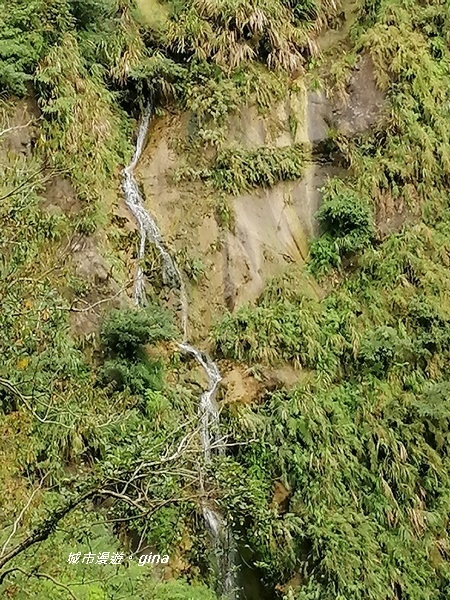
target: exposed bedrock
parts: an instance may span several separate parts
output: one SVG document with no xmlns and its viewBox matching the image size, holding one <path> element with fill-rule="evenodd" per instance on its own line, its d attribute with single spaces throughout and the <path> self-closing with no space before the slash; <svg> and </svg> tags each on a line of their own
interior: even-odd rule
<svg viewBox="0 0 450 600">
<path fill-rule="evenodd" d="M 232 225 L 227 231 L 220 228 L 215 219 L 217 196 L 214 191 L 199 183 L 174 183 L 173 174 L 182 166 L 184 159 L 175 149 L 174 141 L 186 138 L 193 124 L 190 114 L 166 115 L 155 120 L 137 175 L 141 182 L 148 207 L 156 219 L 165 238 L 175 251 L 185 252 L 188 260 L 201 260 L 205 274 L 196 285 L 190 286 L 192 330 L 204 330 L 225 306 L 233 309 L 259 296 L 267 279 L 283 270 L 288 263 L 305 261 L 310 240 L 319 233 L 315 216 L 321 201 L 321 188 L 328 178 L 343 173 L 343 167 L 322 155 L 318 159 L 313 151 L 311 160 L 306 163 L 302 180 L 281 182 L 270 188 L 255 190 L 227 199 L 232 215 Z M 229 119 L 227 145 L 251 150 L 266 146 L 279 147 L 302 143 L 317 149 L 328 138 L 330 126 L 348 136 L 369 129 L 379 117 L 384 104 L 383 94 L 376 87 L 370 59 L 363 58 L 355 69 L 348 87 L 347 102 L 330 101 L 323 92 L 311 91 L 297 81 L 296 90 L 263 117 L 254 106 L 246 106 Z"/>
</svg>

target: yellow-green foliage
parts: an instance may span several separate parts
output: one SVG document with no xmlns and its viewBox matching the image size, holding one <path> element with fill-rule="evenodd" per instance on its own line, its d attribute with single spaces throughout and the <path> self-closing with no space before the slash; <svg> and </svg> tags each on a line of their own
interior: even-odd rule
<svg viewBox="0 0 450 600">
<path fill-rule="evenodd" d="M 215 330 L 216 347 L 223 355 L 254 364 L 287 362 L 305 369 L 295 389 L 268 394 L 261 406 L 238 411 L 229 425 L 239 441 L 258 438 L 259 442 L 238 452 L 237 460 L 250 479 L 259 480 L 263 476 L 283 483 L 288 495 L 271 520 L 260 503 L 265 492 L 268 510 L 274 497 L 261 486 L 257 499 L 240 488 L 227 487 L 228 501 L 244 525 L 243 536 L 274 582 L 302 573 L 302 579 L 291 596 L 297 600 L 399 600 L 443 600 L 447 597 L 450 574 L 448 565 L 450 498 L 449 412 L 450 320 L 450 246 L 449 179 L 450 105 L 449 2 L 382 1 L 361 3 L 358 21 L 352 31 L 353 51 L 371 54 L 378 81 L 387 94 L 385 119 L 370 133 L 339 141 L 352 166 L 346 181 L 328 184 L 321 214 L 329 231 L 313 246 L 313 259 L 341 266 L 338 275 L 324 282 L 328 289 L 322 301 L 305 292 L 302 278 L 295 284 L 285 276 L 272 282 L 257 302 L 225 317 Z M 379 218 L 382 201 L 409 216 L 402 228 L 384 237 L 374 235 L 372 213 Z M 258 516 L 266 513 L 261 530 L 257 529 Z"/>
<path fill-rule="evenodd" d="M 386 123 L 374 137 L 365 144 L 356 145 L 352 154 L 353 164 L 360 181 L 365 181 L 365 188 L 377 198 L 383 193 L 391 194 L 394 199 L 403 200 L 408 207 L 418 202 L 426 205 L 424 215 L 446 203 L 446 196 L 441 193 L 446 189 L 450 174 L 450 145 L 448 131 L 448 124 L 450 117 L 450 96 L 448 82 L 450 72 L 448 42 L 450 27 L 448 13 L 450 5 L 448 1 L 410 6 L 404 2 L 382 2 L 377 15 L 377 22 L 362 33 L 357 43 L 358 47 L 365 50 L 372 58 L 378 83 L 388 91 L 390 113 Z"/>
<path fill-rule="evenodd" d="M 315 3 L 290 3 L 277 0 L 191 0 L 175 10 L 174 17 L 168 28 L 168 42 L 177 53 L 192 55 L 201 60 L 211 59 L 230 71 L 245 62 L 262 59 L 270 68 L 281 68 L 291 71 L 299 69 L 303 62 L 302 53 L 308 51 L 311 40 L 310 34 L 318 24 L 314 19 L 320 15 L 319 23 L 326 19 L 326 11 L 332 12 L 335 7 L 333 2 L 326 3 L 325 8 Z"/>
<path fill-rule="evenodd" d="M 230 506 L 238 506 L 238 493 L 252 502 L 248 508 L 238 510 L 241 519 L 256 518 L 244 537 L 267 565 L 274 579 L 288 578 L 303 564 L 306 585 L 299 587 L 298 598 L 310 600 L 317 597 L 333 600 L 338 595 L 364 600 L 393 599 L 398 588 L 407 599 L 444 598 L 450 575 L 447 560 L 450 481 L 450 457 L 448 452 L 450 335 L 450 219 L 447 211 L 444 222 L 431 229 L 422 223 L 387 240 L 381 247 L 364 252 L 358 272 L 349 276 L 321 302 L 304 293 L 303 281 L 274 280 L 255 307 L 244 307 L 226 318 L 215 331 L 217 346 L 224 355 L 253 363 L 288 361 L 309 371 L 307 383 L 299 384 L 294 391 L 269 395 L 261 407 L 239 412 L 233 430 L 238 439 L 255 438 L 262 440 L 254 449 L 242 450 L 238 459 L 254 477 L 280 478 L 290 492 L 287 514 L 276 517 L 276 524 L 264 524 L 266 539 L 257 538 L 261 499 L 252 499 L 242 490 L 228 490 Z"/>
<path fill-rule="evenodd" d="M 270 187 L 281 181 L 299 179 L 303 173 L 305 157 L 305 151 L 302 145 L 295 145 L 283 147 L 262 147 L 255 150 L 231 149 L 219 150 L 211 167 L 200 170 L 185 168 L 179 173 L 180 177 L 199 179 L 209 183 L 219 190 L 236 195 L 256 187 Z"/>
<path fill-rule="evenodd" d="M 233 69 L 245 61 L 249 61 L 258 57 L 260 46 L 266 42 L 270 49 L 267 59 L 268 64 L 273 67 L 282 66 L 291 70 L 299 67 L 301 63 L 298 49 L 306 44 L 306 36 L 304 32 L 294 27 L 288 9 L 280 2 L 269 2 L 262 0 L 251 2 L 245 1 L 231 2 L 227 0 L 219 2 L 198 0 L 188 4 L 169 30 L 169 41 L 177 52 L 192 53 L 198 58 L 203 59 L 211 58 L 226 68 Z"/>
<path fill-rule="evenodd" d="M 117 167 L 121 157 L 117 151 L 121 142 L 121 122 L 112 105 L 112 95 L 103 87 L 100 69 L 92 69 L 89 75 L 83 64 L 77 40 L 71 33 L 66 33 L 60 44 L 52 47 L 40 63 L 36 73 L 36 82 L 39 93 L 39 103 L 45 118 L 38 144 L 51 164 L 68 172 L 79 185 L 79 190 L 87 198 L 99 193 L 100 187 Z"/>
<path fill-rule="evenodd" d="M 369 55 L 386 96 L 385 116 L 368 134 L 337 140 L 351 165 L 346 179 L 327 184 L 321 216 L 328 231 L 311 252 L 319 271 L 338 266 L 321 301 L 305 278 L 289 272 L 270 284 L 257 303 L 225 316 L 214 332 L 218 354 L 250 363 L 256 376 L 265 364 L 285 362 L 304 371 L 297 387 L 266 394 L 257 407 L 231 407 L 221 421 L 227 427 L 234 453 L 212 465 L 207 484 L 218 481 L 209 498 L 221 498 L 221 506 L 272 588 L 302 573 L 298 587 L 290 596 L 304 600 L 447 600 L 449 585 L 450 460 L 448 455 L 450 334 L 450 216 L 448 212 L 450 105 L 450 0 L 362 0 L 354 6 L 359 15 L 351 31 L 351 52 L 335 65 L 333 77 L 347 73 L 359 54 Z M 50 555 L 56 544 L 78 540 L 81 548 L 96 519 L 87 518 L 85 507 L 99 507 L 116 522 L 127 523 L 152 546 L 162 541 L 170 549 L 186 547 L 186 538 L 195 539 L 188 557 L 190 564 L 203 566 L 207 534 L 195 531 L 199 487 L 196 452 L 197 394 L 181 386 L 168 387 L 157 364 L 130 364 L 121 357 L 113 363 L 100 347 L 91 348 L 95 360 L 89 365 L 69 334 L 67 296 L 73 295 L 65 250 L 75 222 L 42 213 L 40 193 L 51 172 L 44 163 L 20 161 L 2 166 L 0 304 L 2 314 L 0 392 L 2 514 L 6 524 L 0 532 L 0 546 L 13 547 L 41 526 L 50 539 L 7 561 L 1 592 L 47 598 L 65 590 L 55 579 L 71 582 L 69 571 Z M 43 113 L 37 142 L 40 160 L 67 171 L 84 199 L 97 198 L 130 151 L 124 108 L 140 107 L 152 92 L 156 101 L 172 96 L 196 113 L 201 138 L 218 146 L 213 164 L 190 173 L 231 194 L 301 176 L 304 159 L 302 147 L 225 151 L 211 125 L 223 126 L 228 114 L 252 94 L 268 105 L 267 90 L 258 89 L 258 68 L 245 71 L 248 60 L 295 72 L 314 50 L 313 35 L 335 10 L 333 2 L 245 0 L 167 2 L 157 27 L 138 20 L 131 0 L 1 1 L 0 83 L 8 94 L 25 94 L 31 84 Z M 160 587 L 141 585 L 133 572 L 126 580 L 125 593 L 142 597 L 210 598 L 209 592 L 176 584 Z M 54 531 L 47 523 L 62 505 L 91 485 L 97 492 Z M 123 591 L 113 578 L 76 591 L 80 598 L 118 598 Z M 383 203 L 402 213 L 403 229 L 383 238 L 380 225 Z M 140 323 L 119 320 L 120 337 L 140 337 Z M 170 381 L 189 367 L 175 356 Z M 102 366 L 108 382 L 120 381 L 122 392 L 103 386 Z M 188 443 L 188 460 L 176 451 Z M 105 529 L 100 538 L 112 541 Z"/>
<path fill-rule="evenodd" d="M 151 361 L 137 345 L 168 338 L 173 333 L 165 312 L 140 313 L 132 309 L 113 314 L 103 330 L 105 342 L 118 354 L 129 351 L 135 360 L 116 359 L 113 365 L 96 347 L 99 365 L 90 363 L 70 333 L 69 324 L 72 268 L 70 262 L 72 225 L 66 216 L 46 214 L 43 209 L 45 184 L 56 174 L 43 168 L 35 159 L 22 156 L 0 166 L 0 216 L 2 223 L 0 242 L 0 309 L 2 316 L 0 335 L 0 488 L 6 492 L 0 497 L 0 544 L 7 566 L 0 569 L 0 594 L 6 597 L 66 598 L 65 584 L 73 585 L 77 598 L 89 600 L 93 598 L 119 600 L 125 591 L 132 597 L 214 598 L 214 594 L 203 587 L 157 585 L 151 571 L 144 573 L 135 560 L 126 565 L 68 564 L 69 552 L 124 552 L 124 547 L 107 524 L 98 504 L 85 500 L 78 511 L 69 511 L 62 522 L 57 518 L 58 512 L 69 502 L 87 489 L 100 489 L 116 478 L 129 477 L 139 462 L 153 464 L 136 498 L 146 489 L 155 503 L 151 528 L 134 505 L 109 504 L 110 518 L 132 523 L 138 535 L 145 535 L 152 547 L 171 555 L 185 533 L 188 521 L 194 533 L 192 496 L 197 492 L 197 477 L 184 467 L 188 480 L 178 481 L 178 465 L 172 474 L 163 460 L 165 475 L 157 474 L 154 468 L 173 443 L 178 448 L 188 423 L 197 423 L 197 396 L 187 389 L 166 387 L 159 361 Z M 22 552 L 13 560 L 8 554 L 36 531 L 42 534 L 41 543 Z M 205 540 L 197 543 L 192 562 L 205 551 Z M 119 382 L 119 389 L 103 385 L 105 380 Z M 193 480 L 195 489 L 187 490 Z"/>
</svg>

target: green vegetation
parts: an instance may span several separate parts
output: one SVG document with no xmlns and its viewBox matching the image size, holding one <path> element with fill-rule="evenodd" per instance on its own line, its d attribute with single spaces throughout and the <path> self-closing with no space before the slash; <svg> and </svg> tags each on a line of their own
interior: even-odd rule
<svg viewBox="0 0 450 600">
<path fill-rule="evenodd" d="M 210 59 L 230 71 L 251 60 L 263 60 L 271 68 L 281 68 L 291 71 L 299 68 L 302 63 L 301 53 L 305 50 L 308 44 L 308 35 L 314 27 L 318 11 L 302 11 L 303 3 L 299 3 L 298 8 L 282 1 L 248 0 L 237 2 L 228 0 L 212 3 L 201 0 L 187 2 L 177 6 L 174 18 L 168 29 L 168 40 L 170 45 L 176 52 L 202 60 Z M 325 9 L 329 9 L 333 6 L 331 2 Z M 320 9 L 321 18 L 325 13 Z"/>
<path fill-rule="evenodd" d="M 302 146 L 286 146 L 288 147 L 274 148 L 265 147 L 252 151 L 246 151 L 238 149 L 228 149 L 219 151 L 212 166 L 199 172 L 188 169 L 183 172 L 183 176 L 201 179 L 212 184 L 218 190 L 237 195 L 241 192 L 257 187 L 270 187 L 281 181 L 299 179 L 303 171 L 305 153 Z"/>
<path fill-rule="evenodd" d="M 156 305 L 145 308 L 145 311 L 128 309 L 116 310 L 109 314 L 100 331 L 100 338 L 103 344 L 108 351 L 131 359 L 135 357 L 144 344 L 153 344 L 161 340 L 168 340 L 175 336 L 175 328 L 170 322 L 170 317 L 167 312 Z"/>
<path fill-rule="evenodd" d="M 235 518 L 242 523 L 242 544 L 249 544 L 270 582 L 288 581 L 300 571 L 301 583 L 287 595 L 298 600 L 373 599 L 445 599 L 448 592 L 448 518 L 450 474 L 447 403 L 449 351 L 449 263 L 450 235 L 448 205 L 449 91 L 450 73 L 448 2 L 418 4 L 393 1 L 363 4 L 351 33 L 353 52 L 367 51 L 371 55 L 379 82 L 386 90 L 390 109 L 382 123 L 369 133 L 338 141 L 352 168 L 345 181 L 333 180 L 326 187 L 319 215 L 325 234 L 312 245 L 310 270 L 322 276 L 326 297 L 318 300 L 295 269 L 270 283 L 256 305 L 243 307 L 217 324 L 215 335 L 218 351 L 227 357 L 250 363 L 260 372 L 266 362 L 276 365 L 288 362 L 299 369 L 299 383 L 292 389 L 267 393 L 261 405 L 230 412 L 229 426 L 237 440 L 258 439 L 252 446 L 241 448 L 233 459 L 248 475 L 246 490 L 227 487 Z M 273 491 L 262 488 L 255 499 L 245 493 L 261 480 L 282 482 L 287 498 L 273 511 Z M 385 234 L 381 227 L 389 206 L 405 225 Z M 256 520 L 265 514 L 262 528 Z M 244 497 L 251 505 L 243 508 Z"/>
<path fill-rule="evenodd" d="M 316 61 L 316 32 L 339 18 L 339 8 L 330 2 L 281 0 L 166 1 L 152 8 L 143 0 L 0 0 L 0 85 L 2 89 L 0 140 L 0 310 L 2 316 L 0 386 L 0 593 L 9 598 L 116 600 L 126 597 L 154 600 L 213 600 L 217 581 L 208 560 L 210 541 L 200 514 L 205 495 L 220 507 L 247 562 L 256 565 L 271 595 L 294 600 L 446 600 L 449 586 L 450 457 L 448 452 L 450 331 L 450 49 L 450 0 L 357 0 L 348 39 Z M 311 79 L 341 94 L 360 56 L 370 57 L 378 84 L 387 96 L 383 115 L 370 131 L 353 136 L 335 135 L 333 140 L 349 167 L 345 177 L 327 182 L 319 215 L 323 235 L 312 244 L 307 269 L 293 266 L 269 283 L 258 300 L 223 317 L 213 330 L 217 356 L 241 363 L 265 385 L 268 366 L 270 383 L 255 403 L 231 403 L 222 409 L 220 428 L 231 449 L 205 466 L 198 435 L 199 378 L 171 341 L 177 337 L 173 313 L 163 308 L 164 286 L 152 280 L 154 301 L 147 309 L 113 308 L 127 296 L 108 283 L 113 276 L 126 286 L 130 249 L 111 222 L 111 206 L 118 198 L 120 168 L 130 158 L 133 121 L 151 97 L 157 109 L 164 105 L 191 110 L 191 161 L 182 175 L 208 183 L 219 196 L 216 208 L 224 225 L 233 226 L 228 196 L 302 177 L 306 156 L 302 146 L 248 150 L 225 147 L 228 116 L 250 101 L 263 109 L 287 95 L 289 80 L 309 69 Z M 145 546 L 170 554 L 172 580 L 161 582 L 161 573 L 127 559 L 121 565 L 67 564 L 69 552 L 122 552 L 127 556 Z M 83 245 L 117 257 L 97 281 L 76 271 Z M 80 208 L 74 213 L 53 204 L 49 186 L 63 179 L 73 185 Z M 21 97 L 34 100 L 39 108 L 27 126 L 17 115 Z M 206 271 L 202 261 L 185 259 L 189 279 L 199 282 Z M 275 374 L 297 369 L 297 383 L 287 386 Z M 91 250 L 83 262 L 97 262 Z M 13 137 L 25 131 L 24 143 Z M 154 269 L 147 255 L 146 272 Z"/>
<path fill-rule="evenodd" d="M 144 395 L 146 390 L 162 390 L 164 381 L 161 362 L 157 360 L 150 360 L 147 356 L 144 348 L 145 344 L 153 344 L 159 341 L 171 339 L 175 333 L 175 328 L 171 322 L 169 314 L 157 306 L 151 306 L 144 311 L 128 309 L 116 310 L 109 314 L 100 331 L 100 339 L 104 347 L 104 353 L 107 358 L 99 374 L 100 380 L 106 384 L 111 383 L 117 391 L 127 389 L 133 394 Z"/>
<path fill-rule="evenodd" d="M 317 214 L 317 218 L 325 231 L 321 238 L 314 242 L 311 249 L 311 269 L 316 275 L 320 275 L 331 267 L 337 267 L 341 265 L 343 258 L 351 256 L 369 246 L 375 235 L 374 220 L 368 199 L 363 200 L 345 184 L 341 180 L 330 180 L 323 192 L 322 204 Z"/>
<path fill-rule="evenodd" d="M 283 281 L 274 281 L 254 308 L 246 307 L 227 317 L 216 330 L 217 347 L 227 356 L 251 362 L 288 361 L 307 370 L 296 390 L 269 394 L 262 406 L 239 412 L 231 423 L 238 440 L 257 437 L 261 441 L 248 450 L 241 450 L 236 460 L 252 475 L 282 481 L 289 493 L 289 501 L 281 513 L 273 516 L 268 538 L 255 546 L 252 529 L 261 530 L 252 515 L 256 508 L 239 508 L 249 534 L 243 534 L 274 581 L 289 579 L 300 565 L 310 565 L 305 572 L 308 584 L 298 590 L 298 598 L 368 598 L 393 597 L 400 588 L 404 598 L 445 598 L 450 573 L 446 560 L 449 478 L 447 390 L 449 350 L 449 264 L 450 232 L 447 222 L 431 229 L 422 224 L 392 237 L 377 249 L 364 253 L 358 273 L 349 276 L 321 302 L 303 294 L 300 286 L 294 291 Z M 231 506 L 241 507 L 243 491 L 230 488 Z M 266 491 L 268 512 L 272 493 Z"/>
</svg>

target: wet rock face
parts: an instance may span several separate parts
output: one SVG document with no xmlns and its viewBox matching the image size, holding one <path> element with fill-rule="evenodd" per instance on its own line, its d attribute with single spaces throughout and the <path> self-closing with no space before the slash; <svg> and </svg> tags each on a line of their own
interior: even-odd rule
<svg viewBox="0 0 450 600">
<path fill-rule="evenodd" d="M 100 285 L 105 283 L 110 277 L 109 269 L 104 259 L 99 253 L 96 240 L 92 237 L 81 237 L 72 245 L 72 258 L 77 276 L 85 280 L 92 285 Z"/>
<path fill-rule="evenodd" d="M 70 324 L 72 333 L 80 337 L 87 336 L 98 330 L 102 314 L 106 310 L 125 306 L 129 303 L 125 293 L 120 291 L 120 286 L 112 277 L 110 268 L 99 249 L 102 245 L 101 241 L 94 236 L 80 236 L 72 241 L 71 250 L 71 258 L 74 270 L 74 275 L 85 283 L 86 289 L 82 299 L 78 299 L 75 303 L 79 308 L 70 313 Z"/>
<path fill-rule="evenodd" d="M 313 91 L 308 93 L 307 104 L 307 120 L 306 124 L 307 136 L 308 141 L 313 144 L 326 139 L 328 135 L 328 130 L 332 123 L 332 107 L 331 103 L 326 96 L 324 92 L 320 91 Z"/>
<path fill-rule="evenodd" d="M 266 280 L 280 272 L 290 263 L 304 261 L 308 251 L 308 239 L 314 230 L 313 216 L 317 208 L 318 190 L 312 202 L 303 198 L 311 185 L 320 185 L 322 181 L 308 179 L 303 187 L 297 182 L 282 182 L 268 189 L 256 189 L 228 199 L 228 205 L 232 214 L 232 225 L 227 229 L 221 229 L 215 219 L 216 193 L 198 184 L 190 183 L 174 184 L 171 174 L 183 164 L 183 158 L 171 148 L 171 140 L 189 135 L 191 119 L 188 115 L 181 115 L 178 119 L 168 116 L 155 121 L 151 129 L 147 147 L 137 170 L 147 201 L 147 207 L 154 216 L 172 252 L 186 252 L 190 258 L 200 259 L 205 267 L 205 277 L 196 285 L 189 288 L 192 330 L 195 337 L 196 321 L 203 330 L 226 308 L 232 310 L 248 301 L 254 300 L 262 291 Z M 289 115 L 286 103 L 267 119 L 262 118 L 253 107 L 246 107 L 231 121 L 229 139 L 237 146 L 252 149 L 272 144 L 284 146 L 295 142 L 288 123 Z"/>
<path fill-rule="evenodd" d="M 15 108 L 14 112 L 8 120 L 8 130 L 2 140 L 7 153 L 12 153 L 13 156 L 22 155 L 30 156 L 36 138 L 35 123 L 40 116 L 40 110 L 36 102 L 32 97 L 22 100 L 17 100 L 15 104 Z"/>
<path fill-rule="evenodd" d="M 272 188 L 258 193 L 242 195 L 234 199 L 235 226 L 233 234 L 227 237 L 228 252 L 232 255 L 238 251 L 239 259 L 229 265 L 228 277 L 235 282 L 234 298 L 228 300 L 229 305 L 234 307 L 256 298 L 262 291 L 267 278 L 276 274 L 286 265 L 293 262 L 304 262 L 308 251 L 307 240 L 303 226 L 296 211 L 293 195 L 294 185 L 281 183 Z M 242 264 L 246 265 L 246 272 L 242 274 Z"/>
<path fill-rule="evenodd" d="M 70 216 L 76 215 L 81 210 L 81 205 L 76 192 L 73 186 L 69 180 L 56 174 L 46 185 L 43 194 L 43 201 L 41 204 L 42 209 L 51 214 L 64 214 Z"/>
<path fill-rule="evenodd" d="M 384 93 L 378 89 L 375 79 L 373 64 L 369 56 L 363 56 L 357 64 L 349 82 L 348 90 L 348 101 L 336 106 L 333 111 L 333 119 L 336 125 L 337 129 L 346 135 L 351 135 L 363 132 L 373 127 L 382 114 L 386 101 Z"/>
</svg>

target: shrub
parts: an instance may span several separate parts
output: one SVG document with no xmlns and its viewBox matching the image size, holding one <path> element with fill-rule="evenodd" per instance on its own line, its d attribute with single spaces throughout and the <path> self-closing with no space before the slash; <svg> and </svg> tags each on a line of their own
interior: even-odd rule
<svg viewBox="0 0 450 600">
<path fill-rule="evenodd" d="M 209 175 L 215 187 L 221 190 L 236 194 L 258 186 L 265 187 L 270 187 L 281 181 L 298 179 L 303 175 L 304 159 L 304 150 L 301 145 L 278 148 L 263 147 L 252 151 L 235 149 L 219 151 L 216 162 Z"/>
<path fill-rule="evenodd" d="M 177 53 L 194 56 L 200 59 L 211 59 L 218 64 L 231 70 L 252 59 L 259 59 L 267 63 L 270 68 L 282 67 L 287 70 L 293 70 L 299 68 L 302 62 L 301 52 L 307 44 L 307 36 L 305 31 L 295 28 L 292 22 L 292 11 L 278 0 L 256 0 L 236 2 L 225 0 L 218 2 L 209 2 L 202 0 L 191 2 L 185 2 L 177 13 L 168 30 L 169 47 Z"/>
<path fill-rule="evenodd" d="M 178 176 L 200 180 L 208 182 L 218 190 L 236 195 L 256 187 L 271 187 L 281 181 L 300 179 L 303 173 L 305 158 L 304 146 L 298 145 L 276 148 L 264 147 L 253 150 L 247 150 L 238 148 L 219 150 L 213 165 L 209 168 L 198 170 L 188 168 Z"/>
<path fill-rule="evenodd" d="M 350 251 L 359 249 L 365 246 L 371 238 L 374 232 L 373 219 L 369 204 L 365 201 L 342 181 L 335 179 L 324 189 L 323 202 L 318 212 L 317 217 L 334 238 L 341 241 L 340 245 Z"/>
<path fill-rule="evenodd" d="M 141 360 L 137 363 L 133 363 L 125 359 L 113 359 L 105 362 L 100 371 L 99 380 L 102 384 L 113 384 L 116 391 L 121 391 L 127 389 L 133 394 L 142 395 L 147 390 L 161 390 L 163 385 L 163 371 L 161 363 L 157 361 Z"/>
<path fill-rule="evenodd" d="M 382 326 L 370 333 L 361 343 L 360 353 L 359 357 L 365 373 L 372 373 L 378 377 L 383 377 L 394 364 L 407 364 L 412 357 L 411 345 L 409 340 L 402 339 L 394 328 L 387 326 Z"/>
<path fill-rule="evenodd" d="M 107 352 L 125 357 L 135 357 L 141 346 L 172 338 L 175 332 L 169 313 L 158 306 L 154 305 L 144 310 L 118 309 L 112 312 L 104 322 L 100 334 L 101 340 Z"/>
<path fill-rule="evenodd" d="M 110 17 L 114 14 L 116 6 L 114 0 L 71 0 L 71 11 L 79 27 L 82 28 L 91 26 L 93 22 L 97 23 L 102 21 L 108 17 Z"/>
<path fill-rule="evenodd" d="M 24 95 L 26 91 L 26 83 L 32 79 L 32 74 L 38 62 L 44 47 L 44 39 L 42 27 L 39 27 L 39 19 L 36 15 L 39 3 L 31 2 L 26 4 L 6 10 L 6 3 L 0 9 L 0 21 L 2 25 L 0 43 L 0 88 L 18 95 Z"/>
<path fill-rule="evenodd" d="M 329 271 L 330 267 L 335 268 L 341 264 L 339 249 L 332 235 L 331 236 L 328 232 L 312 244 L 310 251 L 310 260 L 311 258 L 310 268 L 312 273 L 319 278 L 324 275 Z"/>
<path fill-rule="evenodd" d="M 312 271 L 318 274 L 324 272 L 328 266 L 338 266 L 341 258 L 360 251 L 369 245 L 374 235 L 374 226 L 372 213 L 369 204 L 342 181 L 333 179 L 323 191 L 323 203 L 317 214 L 317 218 L 321 222 L 324 229 L 324 236 L 315 242 L 311 247 Z"/>
</svg>

